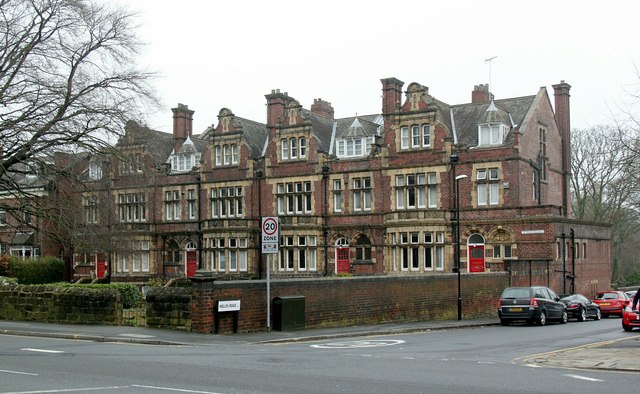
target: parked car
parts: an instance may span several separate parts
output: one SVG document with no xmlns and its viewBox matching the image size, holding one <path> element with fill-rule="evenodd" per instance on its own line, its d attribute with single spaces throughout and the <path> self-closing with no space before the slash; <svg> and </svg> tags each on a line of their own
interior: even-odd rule
<svg viewBox="0 0 640 394">
<path fill-rule="evenodd" d="M 593 301 L 600 306 L 602 316 L 607 317 L 611 315 L 623 316 L 624 308 L 630 304 L 631 300 L 624 291 L 608 290 L 597 294 Z"/>
<path fill-rule="evenodd" d="M 580 321 L 584 321 L 588 318 L 591 318 L 595 320 L 601 320 L 601 311 L 599 305 L 588 298 L 581 294 L 570 294 L 561 296 L 561 301 L 566 305 L 569 318 L 574 318 Z"/>
<path fill-rule="evenodd" d="M 638 290 L 632 290 L 630 291 L 626 291 L 626 293 L 631 300 L 633 299 L 637 291 Z"/>
<path fill-rule="evenodd" d="M 625 331 L 630 331 L 634 328 L 640 328 L 640 311 L 636 310 L 632 310 L 630 306 L 629 306 L 624 309 L 622 320 L 622 326 Z"/>
<path fill-rule="evenodd" d="M 568 314 L 566 306 L 554 291 L 546 287 L 540 286 L 533 286 L 531 287 L 511 287 L 504 289 L 499 301 L 498 314 L 501 324 L 505 326 L 514 321 L 524 321 L 530 324 L 536 323 L 542 327 L 549 321 L 557 321 L 564 325 L 568 320 Z"/>
</svg>

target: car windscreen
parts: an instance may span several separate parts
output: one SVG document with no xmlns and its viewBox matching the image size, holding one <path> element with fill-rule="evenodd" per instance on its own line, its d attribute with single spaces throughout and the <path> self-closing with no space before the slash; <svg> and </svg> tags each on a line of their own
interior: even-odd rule
<svg viewBox="0 0 640 394">
<path fill-rule="evenodd" d="M 574 300 L 578 300 L 580 298 L 576 295 L 568 295 L 570 296 L 565 296 L 560 300 L 570 301 Z"/>
</svg>

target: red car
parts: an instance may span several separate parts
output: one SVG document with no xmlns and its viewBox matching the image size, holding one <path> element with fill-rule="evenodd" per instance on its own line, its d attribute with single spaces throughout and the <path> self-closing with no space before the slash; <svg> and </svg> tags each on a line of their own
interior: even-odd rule
<svg viewBox="0 0 640 394">
<path fill-rule="evenodd" d="M 626 307 L 630 305 L 631 301 L 627 294 L 623 291 L 608 290 L 597 294 L 593 301 L 599 305 L 603 317 L 607 317 L 610 315 L 617 315 L 622 317 Z"/>
<path fill-rule="evenodd" d="M 622 326 L 625 331 L 630 331 L 634 328 L 640 328 L 640 310 L 633 311 L 630 306 L 625 309 L 622 318 Z"/>
</svg>

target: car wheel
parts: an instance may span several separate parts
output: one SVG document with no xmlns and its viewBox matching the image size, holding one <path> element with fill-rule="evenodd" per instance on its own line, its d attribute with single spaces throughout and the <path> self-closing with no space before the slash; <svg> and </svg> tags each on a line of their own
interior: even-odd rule
<svg viewBox="0 0 640 394">
<path fill-rule="evenodd" d="M 566 324 L 568 321 L 568 314 L 566 310 L 564 310 L 562 314 L 562 317 L 560 323 L 562 324 Z"/>
<path fill-rule="evenodd" d="M 583 322 L 587 319 L 587 315 L 586 310 L 585 308 L 581 308 L 578 317 L 578 321 Z"/>
<path fill-rule="evenodd" d="M 623 323 L 623 329 L 628 332 L 632 331 L 633 327 L 632 326 L 624 325 Z"/>
<path fill-rule="evenodd" d="M 543 326 L 546 325 L 546 312 L 542 311 L 540 314 L 539 319 L 538 317 L 537 323 L 539 326 Z"/>
<path fill-rule="evenodd" d="M 595 320 L 600 320 L 602 317 L 601 311 L 599 309 L 596 311 Z"/>
<path fill-rule="evenodd" d="M 502 326 L 509 326 L 510 323 L 509 320 L 505 319 L 500 319 L 500 322 Z"/>
</svg>

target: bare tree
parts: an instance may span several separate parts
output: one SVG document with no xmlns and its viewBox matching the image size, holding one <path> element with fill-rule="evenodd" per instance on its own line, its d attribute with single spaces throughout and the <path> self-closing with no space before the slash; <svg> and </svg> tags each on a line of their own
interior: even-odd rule
<svg viewBox="0 0 640 394">
<path fill-rule="evenodd" d="M 77 174 L 53 164 L 54 153 L 62 151 L 79 152 L 104 152 L 120 135 L 127 119 L 140 119 L 143 113 L 156 107 L 158 103 L 150 83 L 155 74 L 136 68 L 135 63 L 141 44 L 135 35 L 134 16 L 125 9 L 104 5 L 88 0 L 0 0 L 0 190 L 6 197 L 0 200 L 0 208 L 6 212 L 16 211 L 16 205 L 6 201 L 20 201 L 24 211 L 25 201 L 34 200 L 29 206 L 37 207 L 37 195 L 27 180 L 27 176 L 38 177 L 40 186 L 46 189 L 48 180 L 61 176 L 72 177 Z"/>
<path fill-rule="evenodd" d="M 586 130 L 573 130 L 572 138 L 571 182 L 574 214 L 579 219 L 610 223 L 612 227 L 614 270 L 614 281 L 619 283 L 640 265 L 640 260 L 630 246 L 638 241 L 637 235 L 640 229 L 640 217 L 637 208 L 639 194 L 638 183 L 638 172 L 640 168 L 640 155 L 634 150 L 635 142 L 630 131 L 619 127 L 597 126 Z"/>
</svg>

